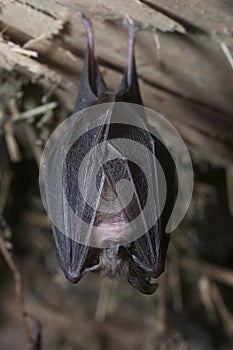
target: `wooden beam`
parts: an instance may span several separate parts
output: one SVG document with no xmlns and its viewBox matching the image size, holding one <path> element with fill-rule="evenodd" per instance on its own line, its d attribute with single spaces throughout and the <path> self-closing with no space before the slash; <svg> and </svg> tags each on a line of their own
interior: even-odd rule
<svg viewBox="0 0 233 350">
<path fill-rule="evenodd" d="M 40 83 L 50 89 L 57 84 L 59 85 L 57 92 L 64 102 L 72 109 L 83 64 L 84 51 L 86 46 L 86 35 L 82 24 L 76 15 L 76 11 L 83 11 L 92 18 L 96 39 L 96 52 L 109 89 L 115 89 L 120 81 L 126 61 L 127 51 L 127 33 L 120 18 L 125 17 L 136 22 L 142 27 L 147 27 L 146 31 L 139 32 L 136 44 L 136 58 L 141 88 L 145 104 L 163 114 L 179 129 L 191 148 L 196 150 L 204 156 L 213 159 L 222 164 L 232 163 L 233 123 L 232 113 L 233 107 L 233 71 L 217 39 L 212 35 L 214 28 L 224 39 L 233 28 L 226 10 L 231 6 L 227 0 L 221 5 L 215 1 L 215 8 L 210 9 L 209 19 L 207 10 L 211 5 L 209 0 L 203 1 L 198 8 L 196 0 L 189 1 L 189 6 L 182 1 L 129 1 L 127 6 L 121 1 L 88 0 L 84 2 L 65 0 L 61 3 L 54 0 L 48 1 L 29 0 L 25 3 L 20 1 L 6 2 L 2 5 L 0 16 L 6 39 L 0 41 L 0 66 L 8 70 L 18 70 L 29 76 L 32 80 Z M 177 23 L 186 28 L 186 33 L 169 32 L 177 29 Z M 12 42 L 16 42 L 22 50 L 15 51 Z M 30 51 L 35 52 L 39 57 L 30 58 Z M 164 31 L 155 33 L 156 28 Z M 218 15 L 213 15 L 219 11 Z"/>
</svg>

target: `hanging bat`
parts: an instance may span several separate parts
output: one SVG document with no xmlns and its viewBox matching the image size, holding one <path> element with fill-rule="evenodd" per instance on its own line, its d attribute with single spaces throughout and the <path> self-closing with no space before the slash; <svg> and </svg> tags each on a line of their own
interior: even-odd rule
<svg viewBox="0 0 233 350">
<path fill-rule="evenodd" d="M 57 251 L 58 261 L 68 280 L 75 284 L 90 271 L 98 270 L 103 275 L 111 277 L 123 276 L 127 278 L 129 283 L 142 293 L 151 294 L 155 292 L 157 285 L 150 282 L 151 278 L 157 278 L 164 270 L 166 256 L 169 240 L 169 234 L 165 233 L 165 228 L 172 211 L 174 199 L 175 166 L 171 157 L 163 144 L 146 130 L 142 128 L 130 125 L 110 124 L 105 124 L 90 130 L 82 137 L 74 143 L 67 154 L 63 171 L 63 183 L 68 203 L 77 216 L 100 229 L 99 242 L 99 247 L 93 247 L 88 244 L 82 244 L 68 237 L 53 224 L 53 230 Z M 116 184 L 123 179 L 130 181 L 133 189 L 132 201 L 123 209 L 113 214 L 108 214 L 100 211 L 97 204 L 93 209 L 84 200 L 79 188 L 77 175 L 84 154 L 99 142 L 106 140 L 112 140 L 119 137 L 125 139 L 132 139 L 139 142 L 157 157 L 163 168 L 167 184 L 167 193 L 166 202 L 162 212 L 156 223 L 139 238 L 128 243 L 124 238 L 129 223 L 138 216 L 145 205 L 148 191 L 145 175 L 136 164 L 123 158 L 109 160 L 100 170 L 96 180 L 96 185 L 99 190 L 99 197 L 96 203 L 102 198 L 107 202 L 117 197 Z M 113 93 L 108 91 L 94 56 L 94 36 L 91 22 L 82 13 L 81 17 L 87 33 L 88 43 L 75 109 L 76 113 L 88 107 L 106 102 L 112 102 L 119 101 L 142 105 L 142 101 L 137 76 L 134 54 L 134 46 L 137 27 L 129 26 L 128 55 L 127 65 L 121 82 L 117 91 Z M 157 174 L 155 164 L 147 164 L 154 178 L 155 186 L 157 186 Z M 159 206 L 159 198 L 155 198 L 157 204 L 150 210 L 156 214 Z M 85 190 L 89 189 L 88 176 L 83 179 Z M 101 243 L 112 242 L 118 243 L 101 248 Z M 69 221 L 65 225 L 69 230 Z M 148 225 L 145 219 L 143 225 Z M 150 162 L 147 158 L 143 162 Z M 133 114 L 130 118 L 134 118 Z"/>
</svg>

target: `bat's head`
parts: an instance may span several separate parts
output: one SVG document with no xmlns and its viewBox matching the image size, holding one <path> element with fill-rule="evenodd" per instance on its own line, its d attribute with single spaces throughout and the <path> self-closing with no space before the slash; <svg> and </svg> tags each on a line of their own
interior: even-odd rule
<svg viewBox="0 0 233 350">
<path fill-rule="evenodd" d="M 129 257 L 126 250 L 123 247 L 119 246 L 118 247 L 108 248 L 102 250 L 99 258 L 101 266 L 100 271 L 103 276 L 107 276 L 111 278 L 119 277 L 128 276 L 129 272 Z"/>
</svg>

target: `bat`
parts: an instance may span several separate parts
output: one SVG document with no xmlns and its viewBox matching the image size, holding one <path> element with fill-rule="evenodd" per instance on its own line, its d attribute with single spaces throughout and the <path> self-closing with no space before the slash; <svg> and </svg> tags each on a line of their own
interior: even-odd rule
<svg viewBox="0 0 233 350">
<path fill-rule="evenodd" d="M 165 233 L 165 228 L 173 208 L 175 188 L 175 165 L 168 151 L 159 139 L 151 135 L 147 129 L 135 126 L 117 123 L 113 124 L 104 123 L 88 131 L 72 145 L 67 154 L 63 171 L 63 181 L 64 189 L 68 203 L 77 216 L 89 224 L 91 230 L 94 226 L 100 229 L 98 247 L 88 244 L 88 235 L 86 244 L 82 244 L 70 238 L 52 224 L 59 264 L 68 280 L 73 283 L 77 283 L 81 278 L 91 271 L 97 270 L 103 275 L 112 278 L 120 276 L 127 278 L 129 283 L 139 291 L 145 294 L 151 294 L 155 292 L 157 284 L 151 283 L 151 278 L 157 278 L 164 270 L 167 250 L 169 242 L 169 234 Z M 146 232 L 138 238 L 129 242 L 124 239 L 129 223 L 138 216 L 145 206 L 146 201 L 149 191 L 145 174 L 136 164 L 125 157 L 121 157 L 110 160 L 104 164 L 97 174 L 96 185 L 99 191 L 95 203 L 94 208 L 85 202 L 78 184 L 78 174 L 83 155 L 99 142 L 106 140 L 113 140 L 119 137 L 126 140 L 130 139 L 139 142 L 158 158 L 165 174 L 167 186 L 167 195 L 165 205 L 159 218 L 152 227 L 147 227 L 146 218 L 142 219 Z M 129 25 L 128 57 L 122 80 L 116 92 L 109 92 L 97 64 L 94 53 L 94 35 L 91 22 L 85 15 L 81 14 L 81 18 L 83 22 L 87 33 L 88 43 L 77 99 L 74 112 L 85 110 L 85 108 L 106 102 L 113 103 L 119 101 L 142 105 L 142 100 L 139 88 L 134 53 L 134 47 L 137 28 Z M 114 198 L 118 196 L 116 185 L 122 179 L 130 182 L 133 193 L 131 202 L 123 209 L 108 215 L 101 211 L 98 204 L 103 198 L 107 204 Z M 150 163 L 149 159 L 144 159 L 153 178 L 155 189 L 158 184 L 156 165 Z M 83 188 L 89 192 L 88 167 L 83 178 Z M 155 206 L 150 210 L 156 214 L 160 205 L 159 198 L 155 198 Z M 69 230 L 69 221 L 64 210 L 67 230 Z M 129 111 L 130 119 L 135 119 L 134 115 Z M 146 122 L 142 117 L 141 125 L 145 126 Z M 82 231 L 81 227 L 76 231 Z"/>
</svg>

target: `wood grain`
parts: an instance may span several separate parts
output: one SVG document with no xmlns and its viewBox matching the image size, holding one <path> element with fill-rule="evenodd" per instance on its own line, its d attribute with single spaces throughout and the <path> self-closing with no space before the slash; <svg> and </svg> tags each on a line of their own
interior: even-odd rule
<svg viewBox="0 0 233 350">
<path fill-rule="evenodd" d="M 143 30 L 138 33 L 136 45 L 136 56 L 141 88 L 145 104 L 166 116 L 178 129 L 190 147 L 206 158 L 223 165 L 232 164 L 233 152 L 233 70 L 221 46 L 223 41 L 232 55 L 233 42 L 232 1 L 205 0 L 175 1 L 170 0 L 160 1 L 123 1 L 87 0 L 83 2 L 79 0 L 49 1 L 42 0 L 12 1 L 0 1 L 0 28 L 6 30 L 0 42 L 0 67 L 10 71 L 19 71 L 29 76 L 33 82 L 39 83 L 49 90 L 58 85 L 57 93 L 66 104 L 72 109 L 76 95 L 86 44 L 86 35 L 82 24 L 76 14 L 77 10 L 84 12 L 92 18 L 96 41 L 96 54 L 109 89 L 115 89 L 121 78 L 127 57 L 127 32 L 122 19 L 127 19 L 136 23 Z M 13 50 L 12 42 L 27 50 L 35 51 L 39 57 L 34 58 Z"/>
</svg>

